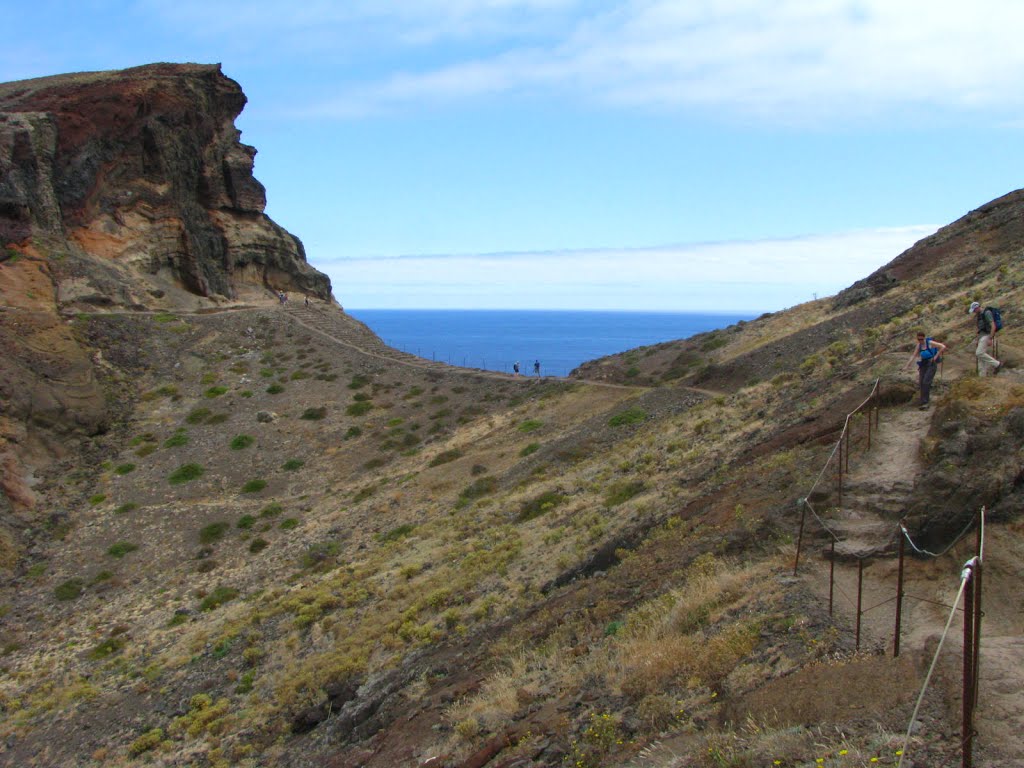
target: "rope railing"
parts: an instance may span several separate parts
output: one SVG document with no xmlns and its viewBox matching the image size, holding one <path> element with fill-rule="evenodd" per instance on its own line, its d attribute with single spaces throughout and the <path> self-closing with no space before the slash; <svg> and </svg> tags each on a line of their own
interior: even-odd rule
<svg viewBox="0 0 1024 768">
<path fill-rule="evenodd" d="M 850 441 L 854 416 L 868 409 L 866 450 L 870 450 L 872 426 L 878 428 L 878 401 L 880 380 L 876 379 L 871 391 L 862 403 L 847 415 L 838 439 L 806 496 L 797 501 L 801 514 L 793 574 L 797 575 L 807 515 L 808 511 L 830 539 L 829 614 L 833 613 L 834 596 L 836 591 L 856 609 L 856 650 L 860 650 L 861 616 L 896 601 L 893 656 L 899 656 L 902 626 L 903 602 L 905 597 L 950 608 L 950 614 L 910 720 L 900 755 L 899 766 L 903 765 L 916 719 L 953 619 L 962 612 L 964 623 L 963 665 L 962 739 L 960 744 L 962 755 L 962 768 L 972 768 L 973 738 L 975 734 L 973 718 L 978 699 L 981 629 L 981 594 L 985 507 L 978 511 L 944 549 L 937 553 L 918 545 L 902 520 L 894 525 L 890 544 L 894 538 L 898 543 L 898 566 L 896 595 L 862 610 L 864 564 L 871 556 L 857 556 L 857 590 L 856 601 L 835 580 L 835 545 L 842 539 L 818 513 L 810 499 L 835 462 L 837 481 L 838 510 L 842 508 L 843 472 L 849 470 Z M 973 528 L 977 528 L 976 555 L 962 568 L 960 587 L 954 604 L 949 606 L 905 593 L 903 589 L 906 545 L 919 556 L 936 559 L 947 555 L 967 534 Z M 965 604 L 960 608 L 961 598 Z"/>
</svg>

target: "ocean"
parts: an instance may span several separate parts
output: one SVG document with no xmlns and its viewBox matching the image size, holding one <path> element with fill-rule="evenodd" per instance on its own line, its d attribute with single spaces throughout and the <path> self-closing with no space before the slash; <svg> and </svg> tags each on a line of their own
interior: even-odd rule
<svg viewBox="0 0 1024 768">
<path fill-rule="evenodd" d="M 422 310 L 346 309 L 348 313 L 365 323 L 390 346 L 415 355 L 456 365 L 512 373 L 514 362 L 519 361 L 521 373 L 532 375 L 535 360 L 540 362 L 542 375 L 564 376 L 583 362 L 638 347 L 686 337 L 754 318 L 755 313 L 741 314 L 535 310 Z"/>
</svg>

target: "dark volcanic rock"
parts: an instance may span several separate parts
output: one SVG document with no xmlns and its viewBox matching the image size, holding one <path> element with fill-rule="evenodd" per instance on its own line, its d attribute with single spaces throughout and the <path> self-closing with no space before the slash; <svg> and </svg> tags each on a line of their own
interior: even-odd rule
<svg viewBox="0 0 1024 768">
<path fill-rule="evenodd" d="M 300 291 L 327 300 L 330 296 L 330 280 L 307 264 L 301 242 L 265 216 L 265 190 L 252 174 L 255 149 L 241 143 L 234 122 L 247 100 L 237 83 L 223 75 L 218 65 L 155 64 L 121 71 L 63 75 L 0 85 L 0 244 L 23 244 L 29 237 L 44 235 L 66 240 L 69 248 L 148 276 L 163 273 L 192 294 L 233 298 L 243 286 Z M 148 295 L 162 286 L 149 285 Z"/>
</svg>

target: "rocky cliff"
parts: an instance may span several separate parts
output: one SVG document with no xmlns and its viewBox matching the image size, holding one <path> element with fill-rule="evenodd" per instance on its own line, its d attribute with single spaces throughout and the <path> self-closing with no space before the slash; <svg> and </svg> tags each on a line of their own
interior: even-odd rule
<svg viewBox="0 0 1024 768">
<path fill-rule="evenodd" d="M 265 189 L 252 175 L 255 149 L 242 143 L 234 122 L 247 102 L 241 88 L 215 65 L 156 64 L 119 71 L 71 74 L 0 84 L 0 470 L 0 514 L 32 509 L 33 471 L 74 447 L 78 438 L 106 430 L 115 398 L 103 383 L 104 360 L 90 352 L 68 319 L 77 312 L 118 310 L 199 310 L 225 304 L 273 301 L 273 291 L 286 290 L 330 301 L 330 280 L 307 263 L 301 242 L 265 215 Z"/>
</svg>

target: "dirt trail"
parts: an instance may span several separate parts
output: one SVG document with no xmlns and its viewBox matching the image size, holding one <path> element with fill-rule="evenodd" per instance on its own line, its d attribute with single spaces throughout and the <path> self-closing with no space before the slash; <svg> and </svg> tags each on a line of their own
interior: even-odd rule
<svg viewBox="0 0 1024 768">
<path fill-rule="evenodd" d="M 986 527 L 984 560 L 982 635 L 974 766 L 978 768 L 1024 767 L 1024 596 L 1019 588 L 1024 569 L 1024 524 Z M 928 429 L 932 412 L 907 409 L 884 415 L 871 450 L 852 459 L 844 505 L 852 509 L 836 516 L 836 532 L 849 532 L 856 541 L 846 543 L 849 551 L 885 550 L 885 540 L 891 536 L 919 465 L 919 444 Z M 975 554 L 976 534 L 972 531 L 940 557 L 910 557 L 906 559 L 900 652 L 922 652 L 929 662 L 958 592 L 963 564 Z M 883 649 L 891 657 L 895 626 L 897 559 L 891 555 L 865 560 L 861 622 L 861 649 Z M 857 565 L 850 562 L 836 563 L 835 611 L 853 626 L 856 620 Z M 942 662 L 948 678 L 957 681 L 961 662 L 962 621 L 958 612 L 943 647 Z M 825 601 L 828 596 L 828 563 L 822 558 L 809 558 L 805 577 Z"/>
</svg>

